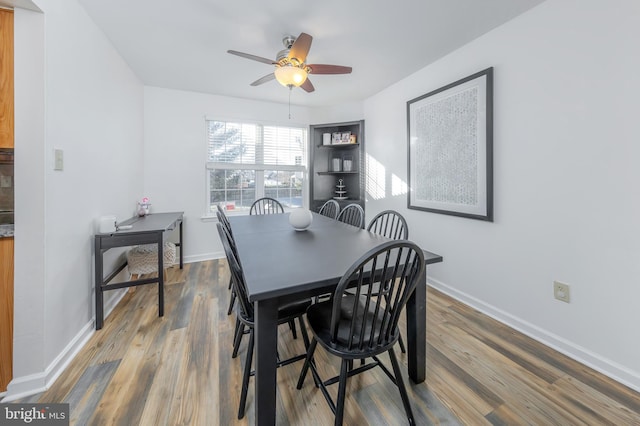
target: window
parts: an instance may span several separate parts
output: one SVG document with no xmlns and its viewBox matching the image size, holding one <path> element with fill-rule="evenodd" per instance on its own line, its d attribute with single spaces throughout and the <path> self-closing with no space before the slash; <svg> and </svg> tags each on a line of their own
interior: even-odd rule
<svg viewBox="0 0 640 426">
<path fill-rule="evenodd" d="M 305 184 L 307 149 L 307 132 L 306 128 L 274 126 L 269 126 L 260 124 L 207 120 L 207 143 L 208 151 L 206 164 L 208 180 L 207 191 L 207 211 L 210 215 L 215 212 L 215 205 L 221 203 L 230 211 L 247 211 L 255 200 L 262 197 L 272 197 L 281 202 L 285 208 L 301 207 L 303 203 L 303 190 Z"/>
</svg>

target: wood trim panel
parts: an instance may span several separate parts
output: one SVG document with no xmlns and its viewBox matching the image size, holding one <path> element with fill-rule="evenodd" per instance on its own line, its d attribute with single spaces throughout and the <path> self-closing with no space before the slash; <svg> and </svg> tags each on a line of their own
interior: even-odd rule
<svg viewBox="0 0 640 426">
<path fill-rule="evenodd" d="M 6 391 L 8 384 L 12 378 L 13 317 L 14 297 L 14 239 L 12 238 L 0 238 L 0 392 Z"/>
<path fill-rule="evenodd" d="M 14 148 L 14 29 L 13 10 L 0 9 L 0 148 Z"/>
</svg>

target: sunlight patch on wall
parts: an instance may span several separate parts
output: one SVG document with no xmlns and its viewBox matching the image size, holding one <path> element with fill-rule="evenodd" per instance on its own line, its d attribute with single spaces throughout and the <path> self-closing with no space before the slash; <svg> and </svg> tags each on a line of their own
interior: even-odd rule
<svg viewBox="0 0 640 426">
<path fill-rule="evenodd" d="M 407 194 L 408 190 L 408 184 L 396 175 L 392 173 L 391 180 L 391 187 L 392 195 L 395 196 Z"/>
<path fill-rule="evenodd" d="M 385 167 L 378 161 L 367 153 L 366 166 L 366 189 L 369 195 L 375 200 L 384 198 L 386 194 L 385 181 Z"/>
</svg>

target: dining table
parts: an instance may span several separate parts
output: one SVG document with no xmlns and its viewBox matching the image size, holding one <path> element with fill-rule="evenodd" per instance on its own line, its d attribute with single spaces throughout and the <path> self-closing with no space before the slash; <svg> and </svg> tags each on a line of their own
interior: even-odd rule
<svg viewBox="0 0 640 426">
<path fill-rule="evenodd" d="M 390 239 L 312 212 L 310 227 L 302 231 L 294 229 L 289 222 L 289 214 L 228 216 L 246 283 L 249 300 L 254 305 L 255 325 L 255 417 L 257 425 L 276 425 L 277 326 L 277 315 L 279 306 L 299 299 L 331 293 L 345 273 L 364 253 Z M 426 271 L 406 305 L 407 362 L 409 378 L 415 383 L 424 382 L 426 375 Z M 442 256 L 423 250 L 426 265 L 443 262 Z"/>
</svg>

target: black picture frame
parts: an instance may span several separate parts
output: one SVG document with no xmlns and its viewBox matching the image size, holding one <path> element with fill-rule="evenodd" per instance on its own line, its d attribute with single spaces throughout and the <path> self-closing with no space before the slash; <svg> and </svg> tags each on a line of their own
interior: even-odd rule
<svg viewBox="0 0 640 426">
<path fill-rule="evenodd" d="M 493 222 L 493 66 L 407 102 L 408 188 L 407 208 Z"/>
</svg>

